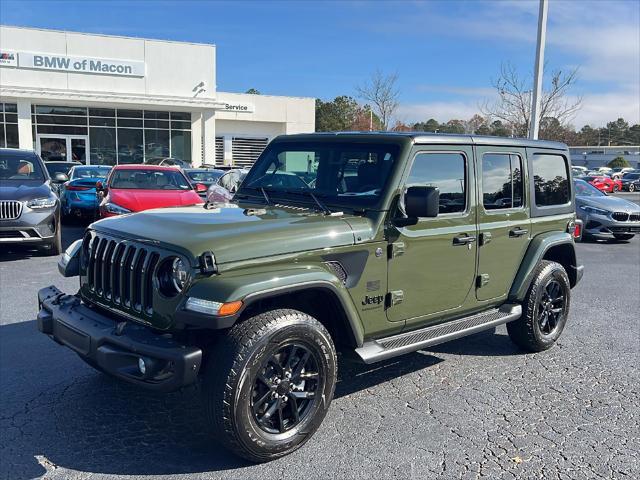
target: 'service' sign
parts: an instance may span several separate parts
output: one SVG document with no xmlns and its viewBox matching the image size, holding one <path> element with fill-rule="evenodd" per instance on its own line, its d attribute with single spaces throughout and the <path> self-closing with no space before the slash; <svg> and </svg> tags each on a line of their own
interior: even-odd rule
<svg viewBox="0 0 640 480">
<path fill-rule="evenodd" d="M 145 66 L 144 62 L 95 58 L 93 57 L 75 57 L 51 54 L 33 53 L 28 53 L 20 52 L 18 55 L 18 68 L 24 68 L 60 71 L 104 75 L 110 75 L 140 77 L 145 76 Z"/>
</svg>

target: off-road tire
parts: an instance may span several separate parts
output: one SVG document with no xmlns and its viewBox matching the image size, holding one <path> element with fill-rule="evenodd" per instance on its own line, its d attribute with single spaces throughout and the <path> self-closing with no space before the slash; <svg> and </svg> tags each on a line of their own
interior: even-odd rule
<svg viewBox="0 0 640 480">
<path fill-rule="evenodd" d="M 533 278 L 523 304 L 523 314 L 519 319 L 507 324 L 508 333 L 512 341 L 522 349 L 532 352 L 538 352 L 550 348 L 557 340 L 561 334 L 566 324 L 570 303 L 570 284 L 568 276 L 564 268 L 558 263 L 544 260 L 534 269 Z M 562 306 L 562 310 L 554 329 L 546 334 L 542 332 L 538 316 L 541 312 L 541 302 L 546 288 L 552 282 L 557 283 L 562 290 L 565 300 Z"/>
<path fill-rule="evenodd" d="M 205 368 L 202 391 L 207 417 L 216 439 L 225 447 L 237 455 L 253 462 L 265 462 L 287 455 L 307 442 L 318 428 L 326 415 L 334 393 L 337 374 L 337 358 L 335 348 L 329 333 L 319 321 L 300 311 L 288 309 L 278 309 L 260 313 L 237 324 L 213 346 Z M 299 423 L 283 433 L 269 433 L 259 424 L 252 405 L 256 401 L 252 397 L 259 373 L 264 375 L 264 366 L 273 355 L 292 344 L 298 344 L 309 350 L 318 371 L 314 401 L 309 403 L 306 412 L 300 416 Z"/>
<path fill-rule="evenodd" d="M 616 240 L 621 241 L 627 241 L 631 239 L 636 235 L 634 234 L 620 234 L 614 233 L 613 235 Z"/>
</svg>

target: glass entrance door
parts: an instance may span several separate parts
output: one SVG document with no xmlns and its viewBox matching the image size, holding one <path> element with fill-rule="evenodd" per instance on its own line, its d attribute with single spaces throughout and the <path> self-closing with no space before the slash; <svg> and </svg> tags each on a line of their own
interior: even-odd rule
<svg viewBox="0 0 640 480">
<path fill-rule="evenodd" d="M 38 152 L 44 161 L 73 161 L 86 164 L 88 156 L 88 138 L 84 136 L 58 135 L 38 135 L 37 144 Z"/>
</svg>

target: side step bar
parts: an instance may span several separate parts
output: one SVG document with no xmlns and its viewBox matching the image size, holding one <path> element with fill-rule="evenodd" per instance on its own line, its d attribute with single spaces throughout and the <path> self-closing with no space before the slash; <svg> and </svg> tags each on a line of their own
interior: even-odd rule
<svg viewBox="0 0 640 480">
<path fill-rule="evenodd" d="M 522 313 L 522 305 L 512 304 L 505 304 L 500 307 L 440 324 L 375 340 L 366 341 L 363 346 L 355 350 L 362 360 L 368 364 L 383 360 L 469 335 L 518 319 Z"/>
</svg>

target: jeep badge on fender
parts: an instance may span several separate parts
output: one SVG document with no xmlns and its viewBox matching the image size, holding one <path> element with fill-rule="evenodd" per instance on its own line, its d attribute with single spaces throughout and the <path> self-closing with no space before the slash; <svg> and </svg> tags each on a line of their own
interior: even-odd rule
<svg viewBox="0 0 640 480">
<path fill-rule="evenodd" d="M 567 322 L 572 288 L 580 281 L 583 269 L 577 262 L 574 245 L 575 205 L 568 150 L 564 144 L 523 139 L 400 133 L 327 133 L 280 136 L 271 141 L 242 182 L 230 204 L 157 209 L 105 219 L 89 226 L 83 239 L 69 248 L 59 266 L 64 276 L 79 276 L 79 293 L 70 296 L 52 286 L 39 291 L 38 328 L 101 372 L 158 392 L 173 391 L 200 381 L 206 413 L 214 438 L 236 454 L 255 462 L 270 461 L 300 448 L 322 424 L 334 394 L 337 375 L 336 349 L 354 352 L 363 362 L 372 363 L 505 324 L 512 340 L 525 351 L 542 351 L 556 343 Z"/>
</svg>

